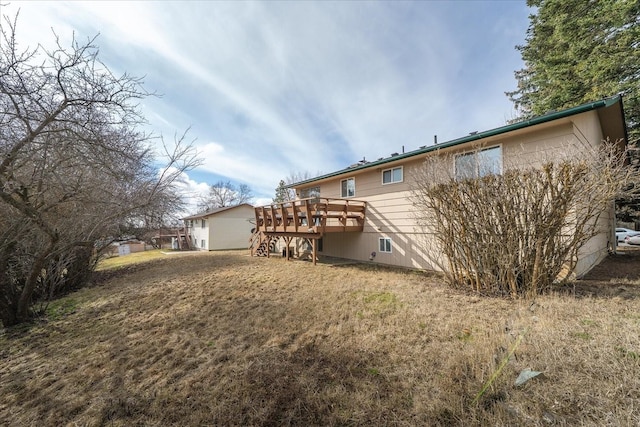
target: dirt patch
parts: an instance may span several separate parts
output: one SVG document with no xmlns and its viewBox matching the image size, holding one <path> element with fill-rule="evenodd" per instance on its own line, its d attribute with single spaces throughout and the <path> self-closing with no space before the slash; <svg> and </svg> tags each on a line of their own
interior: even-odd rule
<svg viewBox="0 0 640 427">
<path fill-rule="evenodd" d="M 640 247 L 627 247 L 618 247 L 617 253 L 609 256 L 600 264 L 590 271 L 586 276 L 565 288 L 566 291 L 574 292 L 575 296 L 584 297 L 618 297 L 626 299 L 636 298 L 640 298 Z"/>
</svg>

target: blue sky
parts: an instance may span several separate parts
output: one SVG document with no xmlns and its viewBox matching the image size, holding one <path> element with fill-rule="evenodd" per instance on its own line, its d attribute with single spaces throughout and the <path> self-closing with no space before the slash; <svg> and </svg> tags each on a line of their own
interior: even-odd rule
<svg viewBox="0 0 640 427">
<path fill-rule="evenodd" d="M 250 185 L 256 196 L 256 204 L 269 203 L 280 180 L 294 173 L 334 172 L 364 158 L 370 160 L 432 144 L 435 134 L 440 142 L 503 125 L 514 115 L 513 106 L 503 92 L 516 88 L 513 72 L 524 65 L 515 46 L 524 43 L 530 10 L 523 1 L 336 2 L 165 2 L 13 2 L 2 7 L 2 14 L 13 15 L 19 8 L 18 37 L 23 46 L 52 43 L 51 27 L 66 41 L 74 34 L 81 40 L 99 34 L 100 59 L 117 74 L 123 72 L 145 77 L 145 88 L 161 93 L 163 97 L 146 99 L 141 106 L 153 130 L 169 139 L 191 126 L 190 134 L 205 163 L 185 177 L 185 192 L 193 197 L 220 179 Z"/>
</svg>

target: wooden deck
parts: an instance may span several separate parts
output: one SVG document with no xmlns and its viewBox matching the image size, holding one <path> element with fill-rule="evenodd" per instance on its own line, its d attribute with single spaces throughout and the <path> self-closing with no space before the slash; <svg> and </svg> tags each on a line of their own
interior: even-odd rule
<svg viewBox="0 0 640 427">
<path fill-rule="evenodd" d="M 276 204 L 255 208 L 256 224 L 256 230 L 273 235 L 289 236 L 300 235 L 299 237 L 315 237 L 327 233 L 363 231 L 366 207 L 366 202 L 347 199 L 311 198 Z"/>
<path fill-rule="evenodd" d="M 366 202 L 348 199 L 310 198 L 275 204 L 255 208 L 256 230 L 250 241 L 251 255 L 266 253 L 269 257 L 270 243 L 273 239 L 285 238 L 286 256 L 289 260 L 289 245 L 294 237 L 309 239 L 312 243 L 312 259 L 315 265 L 317 258 L 317 240 L 327 233 L 352 232 L 362 232 L 364 227 L 366 208 Z"/>
</svg>

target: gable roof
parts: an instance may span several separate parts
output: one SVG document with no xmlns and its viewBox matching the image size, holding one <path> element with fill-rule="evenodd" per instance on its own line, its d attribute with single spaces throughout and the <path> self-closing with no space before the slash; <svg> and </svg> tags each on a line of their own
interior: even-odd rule
<svg viewBox="0 0 640 427">
<path fill-rule="evenodd" d="M 615 131 L 626 142 L 628 140 L 622 104 L 622 95 L 618 95 L 557 112 L 552 112 L 536 117 L 489 130 L 470 134 L 466 136 L 442 143 L 430 146 L 424 146 L 415 150 L 355 166 L 351 166 L 337 171 L 288 185 L 288 188 L 301 187 L 312 183 L 341 175 L 379 166 L 388 163 L 420 155 L 445 148 L 457 146 L 486 138 L 545 123 L 590 111 L 604 109 L 612 109 L 622 118 L 622 128 Z"/>
<path fill-rule="evenodd" d="M 215 208 L 211 210 L 202 213 L 196 214 L 182 218 L 182 220 L 188 220 L 204 218 L 218 214 L 222 212 L 238 208 L 243 206 L 247 206 L 253 209 L 253 206 L 247 203 L 242 204 L 238 205 L 223 207 Z"/>
</svg>

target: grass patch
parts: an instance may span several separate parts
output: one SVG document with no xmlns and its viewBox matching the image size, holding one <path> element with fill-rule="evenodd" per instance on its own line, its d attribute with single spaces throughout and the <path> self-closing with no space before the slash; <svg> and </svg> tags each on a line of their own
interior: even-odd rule
<svg viewBox="0 0 640 427">
<path fill-rule="evenodd" d="M 187 256 L 171 255 L 139 268 L 114 270 L 101 285 L 85 289 L 50 304 L 47 321 L 13 334 L 10 330 L 0 335 L 0 421 L 7 426 L 34 425 L 468 425 L 640 425 L 640 414 L 636 403 L 640 398 L 640 337 L 637 332 L 640 303 L 631 284 L 622 296 L 542 295 L 535 302 L 480 298 L 443 287 L 438 277 L 353 265 L 336 268 L 327 265 L 248 257 L 245 252 L 203 252 Z M 517 387 L 513 383 L 524 368 L 545 373 Z"/>
<path fill-rule="evenodd" d="M 575 332 L 571 334 L 577 338 L 588 341 L 592 339 L 592 335 L 586 332 Z"/>
<path fill-rule="evenodd" d="M 635 351 L 629 350 L 622 347 L 617 347 L 616 349 L 623 357 L 628 358 L 634 360 L 640 360 L 640 353 Z"/>
<path fill-rule="evenodd" d="M 75 313 L 78 308 L 79 304 L 78 300 L 71 297 L 67 297 L 52 301 L 48 306 L 46 310 L 46 315 L 49 320 L 58 320 L 71 314 Z"/>
<path fill-rule="evenodd" d="M 167 255 L 163 254 L 163 250 L 152 250 L 134 253 L 122 256 L 113 257 L 102 260 L 98 263 L 96 270 L 106 270 L 142 263 L 158 259 L 167 257 Z"/>
</svg>

